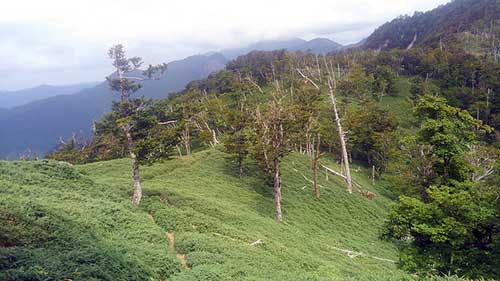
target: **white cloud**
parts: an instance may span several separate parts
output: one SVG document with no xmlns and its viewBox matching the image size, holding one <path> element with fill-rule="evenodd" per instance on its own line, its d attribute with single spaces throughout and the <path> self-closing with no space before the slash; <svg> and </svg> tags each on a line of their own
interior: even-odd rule
<svg viewBox="0 0 500 281">
<path fill-rule="evenodd" d="M 288 37 L 311 38 L 317 36 L 327 36 L 342 43 L 352 43 L 365 37 L 377 26 L 401 14 L 410 14 L 417 10 L 426 11 L 450 0 L 385 0 L 310 0 L 306 1 L 258 0 L 248 1 L 226 0 L 205 1 L 187 0 L 180 1 L 162 0 L 80 0 L 17 0 L 4 2 L 0 11 L 0 71 L 13 71 L 7 78 L 0 78 L 0 88 L 11 87 L 23 87 L 45 82 L 64 84 L 89 80 L 100 80 L 109 70 L 105 54 L 108 47 L 117 42 L 125 43 L 132 54 L 145 57 L 146 61 L 156 62 L 182 58 L 190 54 L 245 45 L 260 40 Z"/>
</svg>

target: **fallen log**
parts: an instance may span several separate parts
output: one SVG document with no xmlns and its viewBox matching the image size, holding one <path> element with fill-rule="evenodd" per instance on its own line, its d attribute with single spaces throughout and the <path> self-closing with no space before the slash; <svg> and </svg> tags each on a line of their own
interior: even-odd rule
<svg viewBox="0 0 500 281">
<path fill-rule="evenodd" d="M 340 177 L 346 181 L 347 181 L 347 177 L 341 173 L 334 170 L 322 164 L 319 165 L 327 171 L 335 175 Z M 352 182 L 355 186 L 357 189 L 359 193 L 363 194 L 362 186 L 358 183 L 353 180 L 352 181 Z"/>
</svg>

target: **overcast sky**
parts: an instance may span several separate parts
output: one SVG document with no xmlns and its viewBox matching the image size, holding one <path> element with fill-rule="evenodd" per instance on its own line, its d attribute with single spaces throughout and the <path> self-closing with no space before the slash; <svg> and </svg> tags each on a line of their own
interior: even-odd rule
<svg viewBox="0 0 500 281">
<path fill-rule="evenodd" d="M 211 0 L 183 0 L 179 1 L 159 0 L 11 0 L 0 3 L 0 90 L 12 90 L 44 84 L 58 85 L 101 80 L 112 71 L 106 56 L 107 48 L 116 43 L 124 43 L 130 55 L 142 56 L 147 63 L 157 63 L 180 59 L 190 55 L 247 45 L 262 40 L 297 37 L 308 39 L 316 37 L 326 37 L 343 44 L 354 43 L 369 35 L 377 26 L 401 14 L 411 14 L 415 11 L 426 11 L 448 2 L 449 0 L 311 0 L 304 1 L 280 0 Z"/>
</svg>

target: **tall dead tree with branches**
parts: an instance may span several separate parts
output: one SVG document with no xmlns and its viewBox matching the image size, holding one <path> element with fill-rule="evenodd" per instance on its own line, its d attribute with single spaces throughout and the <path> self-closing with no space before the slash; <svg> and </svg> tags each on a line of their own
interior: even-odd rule
<svg viewBox="0 0 500 281">
<path fill-rule="evenodd" d="M 341 77 L 336 77 L 336 75 L 332 63 L 329 63 L 324 55 L 323 59 L 325 71 L 322 72 L 326 74 L 326 81 L 329 95 L 332 105 L 332 109 L 337 127 L 341 148 L 342 160 L 344 168 L 345 178 L 346 176 L 347 189 L 349 193 L 352 193 L 352 177 L 351 179 L 349 160 L 346 143 L 345 136 L 337 104 L 337 100 L 336 96 L 337 90 L 337 79 Z M 322 91 L 321 82 L 317 83 L 299 69 L 296 71 L 308 82 L 312 84 L 317 90 Z M 318 65 L 317 73 L 322 73 L 320 68 Z"/>
</svg>

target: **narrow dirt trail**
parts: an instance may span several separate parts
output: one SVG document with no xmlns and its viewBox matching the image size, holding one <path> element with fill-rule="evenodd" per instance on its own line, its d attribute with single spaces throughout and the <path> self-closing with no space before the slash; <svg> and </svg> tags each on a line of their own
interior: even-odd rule
<svg viewBox="0 0 500 281">
<path fill-rule="evenodd" d="M 176 251 L 175 246 L 175 240 L 174 233 L 172 232 L 167 232 L 167 238 L 169 242 L 169 246 L 171 250 L 176 252 L 176 256 L 181 263 L 184 268 L 187 269 L 190 267 L 187 264 L 186 256 Z"/>
<path fill-rule="evenodd" d="M 169 243 L 169 247 L 171 251 L 175 252 L 177 258 L 185 269 L 189 269 L 189 267 L 187 263 L 187 260 L 185 255 L 180 253 L 176 251 L 175 246 L 175 237 L 174 232 L 167 232 L 166 236 Z M 152 214 L 148 213 L 146 214 L 147 218 L 156 223 Z"/>
</svg>

